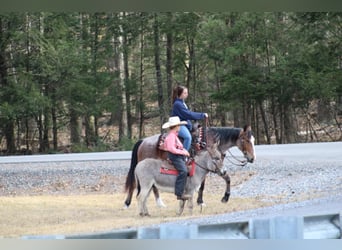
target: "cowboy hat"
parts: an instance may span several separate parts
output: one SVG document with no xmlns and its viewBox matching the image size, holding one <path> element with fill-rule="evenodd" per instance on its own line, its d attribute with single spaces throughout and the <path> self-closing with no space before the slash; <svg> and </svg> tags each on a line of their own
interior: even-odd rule
<svg viewBox="0 0 342 250">
<path fill-rule="evenodd" d="M 164 129 L 175 126 L 180 125 L 184 125 L 188 123 L 185 121 L 180 121 L 180 118 L 177 116 L 171 116 L 173 117 L 169 117 L 169 121 L 163 124 L 162 127 Z"/>
</svg>

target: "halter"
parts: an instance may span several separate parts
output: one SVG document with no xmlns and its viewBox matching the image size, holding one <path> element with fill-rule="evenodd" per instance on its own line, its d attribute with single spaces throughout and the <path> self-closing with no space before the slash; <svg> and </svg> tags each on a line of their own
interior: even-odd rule
<svg viewBox="0 0 342 250">
<path fill-rule="evenodd" d="M 215 170 L 212 170 L 205 167 L 195 161 L 194 162 L 197 166 L 204 170 L 208 171 L 209 172 L 218 174 L 219 172 L 219 168 L 217 162 L 216 164 L 216 160 L 212 159 L 214 158 L 210 152 L 208 151 L 207 151 L 209 154 L 211 158 L 213 163 L 215 166 Z"/>
</svg>

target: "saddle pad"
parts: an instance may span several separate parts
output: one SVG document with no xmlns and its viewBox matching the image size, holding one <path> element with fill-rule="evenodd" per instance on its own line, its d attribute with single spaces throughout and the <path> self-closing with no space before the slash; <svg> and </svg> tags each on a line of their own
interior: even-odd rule
<svg viewBox="0 0 342 250">
<path fill-rule="evenodd" d="M 174 166 L 166 162 L 164 162 L 162 167 L 160 169 L 160 173 L 163 174 L 174 175 L 178 175 L 178 170 L 175 169 Z M 195 162 L 193 161 L 191 161 L 190 165 L 187 166 L 188 170 L 188 176 L 193 176 L 195 172 Z"/>
<path fill-rule="evenodd" d="M 164 142 L 167 135 L 167 133 L 164 133 L 160 135 L 158 139 L 157 146 L 159 150 L 166 151 L 164 147 Z"/>
</svg>

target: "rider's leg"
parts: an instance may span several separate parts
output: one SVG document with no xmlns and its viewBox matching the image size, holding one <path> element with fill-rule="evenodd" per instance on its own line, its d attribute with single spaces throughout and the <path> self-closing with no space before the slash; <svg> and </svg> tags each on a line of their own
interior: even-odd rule
<svg viewBox="0 0 342 250">
<path fill-rule="evenodd" d="M 176 179 L 175 186 L 175 195 L 180 198 L 183 196 L 185 188 L 187 176 L 187 169 L 185 165 L 184 156 L 169 154 L 169 158 L 172 162 L 175 167 L 178 171 L 178 175 Z"/>
<path fill-rule="evenodd" d="M 180 126 L 180 131 L 179 129 L 178 136 L 182 138 L 183 138 L 184 142 L 183 140 L 183 145 L 185 149 L 189 151 L 190 150 L 192 138 L 189 130 L 185 125 L 181 125 L 183 126 Z"/>
</svg>

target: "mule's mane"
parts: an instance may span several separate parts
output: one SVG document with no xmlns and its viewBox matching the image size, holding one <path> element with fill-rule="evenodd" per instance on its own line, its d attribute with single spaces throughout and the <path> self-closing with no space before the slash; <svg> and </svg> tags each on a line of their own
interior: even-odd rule
<svg viewBox="0 0 342 250">
<path fill-rule="evenodd" d="M 238 139 L 242 128 L 219 127 L 209 127 L 208 130 L 207 134 L 208 138 L 210 135 L 214 140 L 215 141 L 220 141 L 220 145 L 222 145 L 226 144 L 230 142 L 236 142 Z"/>
</svg>

